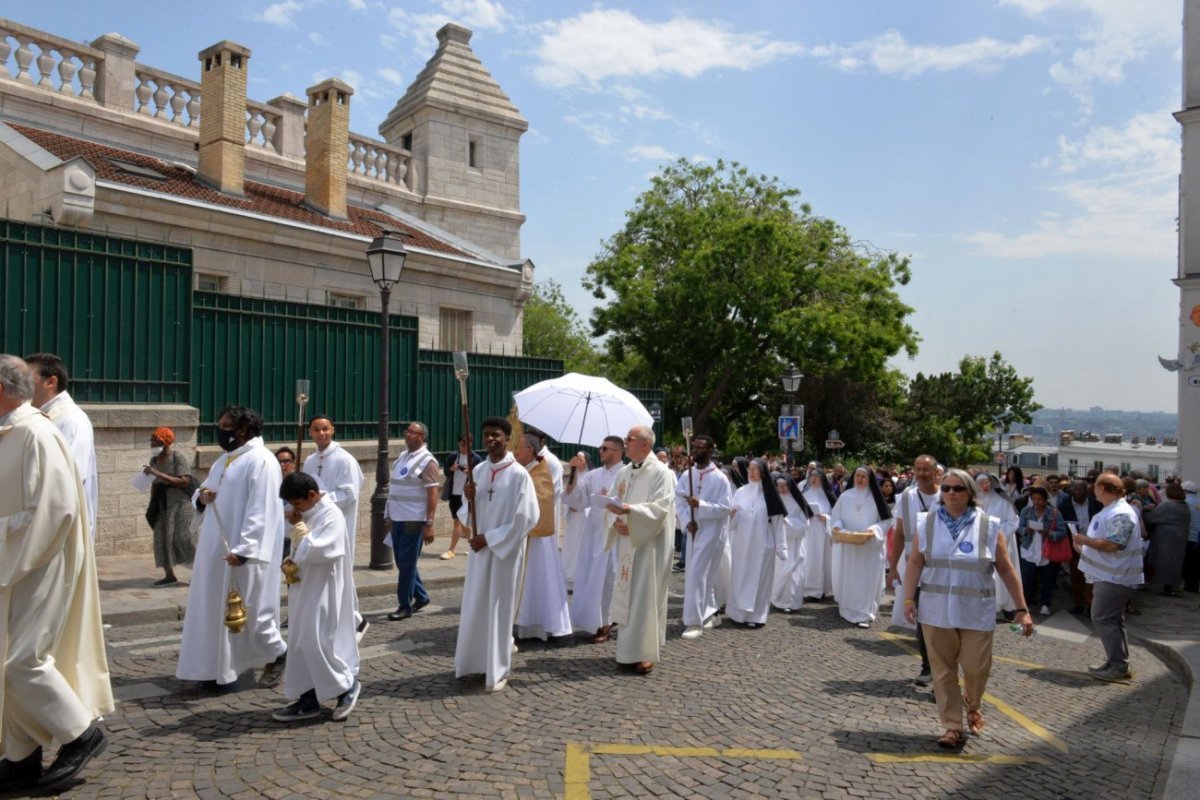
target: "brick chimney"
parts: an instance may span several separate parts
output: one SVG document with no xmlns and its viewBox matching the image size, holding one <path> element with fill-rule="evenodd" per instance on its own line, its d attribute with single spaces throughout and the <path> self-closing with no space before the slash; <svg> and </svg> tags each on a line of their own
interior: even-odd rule
<svg viewBox="0 0 1200 800">
<path fill-rule="evenodd" d="M 247 101 L 247 68 L 251 50 L 226 39 L 200 52 L 202 101 L 199 137 L 199 179 L 222 192 L 239 196 L 243 194 Z"/>
<path fill-rule="evenodd" d="M 305 203 L 329 217 L 346 219 L 346 190 L 348 159 L 350 97 L 354 90 L 346 83 L 333 77 L 307 89 L 309 102 L 305 143 L 306 161 Z"/>
</svg>

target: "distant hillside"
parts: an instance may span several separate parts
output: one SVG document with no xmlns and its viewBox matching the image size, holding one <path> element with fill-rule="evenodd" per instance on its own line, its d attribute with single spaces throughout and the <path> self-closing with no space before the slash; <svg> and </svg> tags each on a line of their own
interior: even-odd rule
<svg viewBox="0 0 1200 800">
<path fill-rule="evenodd" d="M 1056 442 L 1060 430 L 1089 431 L 1100 434 L 1117 433 L 1123 434 L 1127 441 L 1133 436 L 1177 437 L 1178 433 L 1178 421 L 1176 413 L 1156 412 L 1122 411 L 1095 407 L 1086 410 L 1049 408 L 1033 413 L 1033 425 L 1013 425 L 1012 432 L 1033 434 L 1039 441 Z"/>
</svg>

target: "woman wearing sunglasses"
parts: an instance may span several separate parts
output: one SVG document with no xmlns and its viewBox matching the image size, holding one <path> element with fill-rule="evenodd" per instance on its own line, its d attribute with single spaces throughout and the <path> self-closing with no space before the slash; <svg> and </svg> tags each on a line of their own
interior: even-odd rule
<svg viewBox="0 0 1200 800">
<path fill-rule="evenodd" d="M 959 469 L 949 469 L 940 486 L 940 501 L 931 512 L 918 515 L 915 544 L 905 574 L 905 617 L 911 624 L 920 621 L 932 668 L 934 695 L 945 732 L 936 742 L 945 749 L 958 748 L 964 744 L 963 713 L 965 702 L 968 727 L 972 734 L 978 734 L 985 725 L 980 706 L 991 668 L 995 615 L 993 572 L 998 573 L 1011 597 L 1023 597 L 1020 576 L 1010 561 L 999 521 L 976 506 L 977 488 L 969 474 Z M 1025 636 L 1032 635 L 1033 623 L 1027 608 L 1017 608 L 1015 618 Z M 920 608 L 913 599 L 918 584 L 921 589 Z M 958 677 L 960 668 L 964 677 L 961 689 Z"/>
</svg>

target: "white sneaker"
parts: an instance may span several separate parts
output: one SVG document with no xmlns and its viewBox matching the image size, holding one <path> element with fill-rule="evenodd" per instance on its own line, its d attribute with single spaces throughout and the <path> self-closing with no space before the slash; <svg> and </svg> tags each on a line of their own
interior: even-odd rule
<svg viewBox="0 0 1200 800">
<path fill-rule="evenodd" d="M 1051 613 L 1049 606 L 1043 605 L 1039 611 L 1040 615 L 1049 616 Z"/>
<path fill-rule="evenodd" d="M 711 629 L 721 627 L 722 621 L 719 614 L 714 614 L 706 620 L 703 626 L 706 629 Z"/>
<path fill-rule="evenodd" d="M 485 692 L 492 693 L 499 692 L 505 688 L 507 684 L 507 679 L 506 677 L 499 680 L 491 687 L 485 687 Z"/>
<path fill-rule="evenodd" d="M 687 639 L 698 639 L 702 634 L 702 628 L 699 626 L 688 626 L 682 634 L 680 638 Z"/>
</svg>

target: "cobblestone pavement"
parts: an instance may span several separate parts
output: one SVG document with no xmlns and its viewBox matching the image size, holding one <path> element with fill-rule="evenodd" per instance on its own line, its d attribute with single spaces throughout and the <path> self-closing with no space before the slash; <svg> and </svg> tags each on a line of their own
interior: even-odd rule
<svg viewBox="0 0 1200 800">
<path fill-rule="evenodd" d="M 1098 643 L 997 633 L 984 736 L 970 739 L 962 758 L 949 760 L 933 744 L 939 729 L 930 691 L 911 683 L 918 667 L 909 640 L 878 625 L 863 631 L 842 622 L 832 604 L 814 604 L 792 615 L 774 614 L 762 631 L 725 625 L 692 642 L 680 640 L 678 597 L 673 595 L 667 648 L 659 668 L 644 678 L 615 670 L 615 645 L 521 643 L 508 690 L 484 694 L 481 679 L 453 679 L 453 650 L 458 618 L 459 588 L 435 589 L 433 604 L 406 622 L 388 623 L 386 597 L 363 600 L 372 625 L 363 643 L 362 696 L 354 715 L 345 724 L 323 719 L 289 726 L 272 721 L 269 712 L 283 704 L 279 692 L 254 688 L 218 697 L 174 680 L 180 624 L 175 622 L 110 629 L 110 664 L 120 705 L 105 721 L 110 749 L 91 764 L 71 797 L 590 797 L 809 797 L 1148 798 L 1160 794 L 1187 693 L 1183 681 L 1152 653 L 1134 648 L 1135 679 L 1128 685 L 1098 684 L 1081 672 L 1098 658 Z"/>
</svg>

